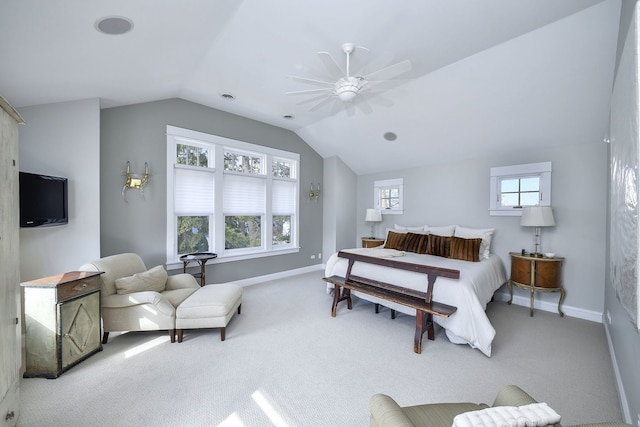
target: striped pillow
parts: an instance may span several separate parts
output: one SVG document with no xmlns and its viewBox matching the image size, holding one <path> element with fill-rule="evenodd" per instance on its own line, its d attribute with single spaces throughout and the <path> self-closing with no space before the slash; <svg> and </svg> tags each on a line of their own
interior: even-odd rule
<svg viewBox="0 0 640 427">
<path fill-rule="evenodd" d="M 462 260 L 466 261 L 479 262 L 479 250 L 482 242 L 482 238 L 476 238 L 466 239 L 453 236 L 451 237 L 450 258 Z"/>
<path fill-rule="evenodd" d="M 387 239 L 384 245 L 384 248 L 394 249 L 402 251 L 404 250 L 407 233 L 397 233 L 392 231 L 388 231 Z"/>
<path fill-rule="evenodd" d="M 450 251 L 450 247 L 451 237 L 440 236 L 433 234 L 429 234 L 428 237 L 427 249 L 426 253 L 432 255 L 444 257 L 449 257 Z"/>
<path fill-rule="evenodd" d="M 428 235 L 409 232 L 406 235 L 404 251 L 408 252 L 421 253 L 426 253 L 425 249 L 426 249 L 424 242 L 427 239 Z"/>
</svg>

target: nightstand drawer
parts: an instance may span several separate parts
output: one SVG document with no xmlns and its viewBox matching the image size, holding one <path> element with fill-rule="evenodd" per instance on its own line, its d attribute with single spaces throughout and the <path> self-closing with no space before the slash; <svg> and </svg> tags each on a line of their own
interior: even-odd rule
<svg viewBox="0 0 640 427">
<path fill-rule="evenodd" d="M 101 287 L 100 279 L 99 276 L 92 277 L 64 284 L 57 287 L 57 301 L 62 302 L 85 295 L 92 292 L 99 291 Z"/>
</svg>

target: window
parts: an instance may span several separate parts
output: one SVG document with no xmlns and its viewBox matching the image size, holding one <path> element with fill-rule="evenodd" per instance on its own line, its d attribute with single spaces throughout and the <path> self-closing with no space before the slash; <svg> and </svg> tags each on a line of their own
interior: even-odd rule
<svg viewBox="0 0 640 427">
<path fill-rule="evenodd" d="M 551 205 L 551 162 L 538 163 L 491 168 L 490 187 L 490 215 L 521 216 L 523 206 Z"/>
<path fill-rule="evenodd" d="M 403 214 L 403 178 L 395 179 L 376 181 L 374 183 L 374 207 L 381 210 L 382 214 Z"/>
<path fill-rule="evenodd" d="M 244 259 L 298 251 L 298 198 L 299 190 L 298 173 L 299 155 L 270 148 L 170 126 L 167 126 L 167 264 L 177 263 L 180 255 L 195 252 L 216 252 L 219 261 Z"/>
</svg>

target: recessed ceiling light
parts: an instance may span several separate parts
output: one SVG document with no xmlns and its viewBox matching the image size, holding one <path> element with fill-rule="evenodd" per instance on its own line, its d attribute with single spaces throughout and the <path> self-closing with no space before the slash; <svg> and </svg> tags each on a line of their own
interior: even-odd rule
<svg viewBox="0 0 640 427">
<path fill-rule="evenodd" d="M 291 114 L 284 114 L 283 117 L 285 119 L 291 120 L 295 118 L 295 116 Z"/>
<path fill-rule="evenodd" d="M 220 93 L 220 97 L 226 100 L 235 100 L 235 96 L 229 93 Z"/>
<path fill-rule="evenodd" d="M 384 134 L 384 138 L 389 141 L 393 141 L 397 139 L 397 134 L 396 134 L 393 132 L 387 132 Z"/>
<path fill-rule="evenodd" d="M 129 19 L 124 17 L 114 16 L 110 16 L 108 17 L 104 17 L 97 20 L 94 25 L 96 30 L 104 34 L 113 35 L 119 35 L 124 34 L 129 32 L 133 29 L 134 23 Z"/>
</svg>

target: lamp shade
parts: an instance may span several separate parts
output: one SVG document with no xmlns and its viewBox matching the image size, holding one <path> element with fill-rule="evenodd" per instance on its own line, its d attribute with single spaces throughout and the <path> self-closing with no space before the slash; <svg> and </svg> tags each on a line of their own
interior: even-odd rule
<svg viewBox="0 0 640 427">
<path fill-rule="evenodd" d="M 554 226 L 555 222 L 551 206 L 527 206 L 523 208 L 521 220 L 521 226 L 539 227 Z"/>
<path fill-rule="evenodd" d="M 366 213 L 365 221 L 370 222 L 381 222 L 382 220 L 381 212 L 377 209 L 368 209 L 367 208 Z"/>
</svg>

